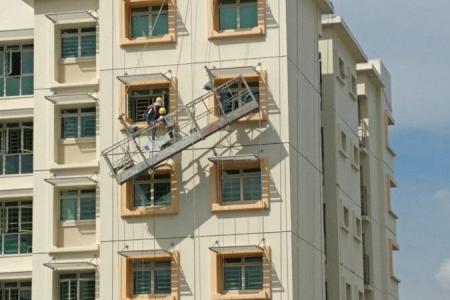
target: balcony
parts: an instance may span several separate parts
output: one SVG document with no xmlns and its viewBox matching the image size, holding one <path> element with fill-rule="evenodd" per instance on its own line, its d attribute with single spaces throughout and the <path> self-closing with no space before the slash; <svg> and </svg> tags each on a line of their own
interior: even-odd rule
<svg viewBox="0 0 450 300">
<path fill-rule="evenodd" d="M 368 119 L 364 119 L 360 120 L 358 128 L 358 134 L 360 146 L 360 149 L 366 151 L 367 147 L 368 147 L 369 137 L 369 130 Z"/>
<path fill-rule="evenodd" d="M 364 220 L 368 220 L 369 216 L 369 209 L 368 190 L 366 186 L 361 186 L 361 216 L 362 216 Z"/>
</svg>

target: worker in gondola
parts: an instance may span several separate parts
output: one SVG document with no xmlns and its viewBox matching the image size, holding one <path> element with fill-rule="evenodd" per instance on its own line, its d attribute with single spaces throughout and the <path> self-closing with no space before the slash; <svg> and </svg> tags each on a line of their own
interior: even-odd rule
<svg viewBox="0 0 450 300">
<path fill-rule="evenodd" d="M 163 102 L 161 97 L 157 97 L 154 103 L 148 106 L 143 115 L 143 116 L 147 123 L 149 127 L 152 127 L 150 132 L 153 140 L 155 139 L 156 133 L 156 126 L 155 126 L 161 117 L 160 110 L 165 107 L 163 107 Z"/>
</svg>

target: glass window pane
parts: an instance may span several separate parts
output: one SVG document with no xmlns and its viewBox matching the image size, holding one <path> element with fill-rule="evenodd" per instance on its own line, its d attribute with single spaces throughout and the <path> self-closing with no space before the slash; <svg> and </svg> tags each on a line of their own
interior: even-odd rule
<svg viewBox="0 0 450 300">
<path fill-rule="evenodd" d="M 22 74 L 32 74 L 34 69 L 33 63 L 33 52 L 31 51 L 24 51 L 22 54 Z"/>
<path fill-rule="evenodd" d="M 77 291 L 76 286 L 76 280 L 65 280 L 60 282 L 60 300 L 75 300 L 76 298 Z"/>
<path fill-rule="evenodd" d="M 168 33 L 168 14 L 166 13 L 161 13 L 158 18 L 154 16 L 155 20 L 155 22 L 152 33 L 152 36 L 160 36 L 164 35 Z"/>
<path fill-rule="evenodd" d="M 20 77 L 7 77 L 6 80 L 6 96 L 15 96 L 20 95 Z"/>
<path fill-rule="evenodd" d="M 219 19 L 219 29 L 222 30 L 237 29 L 237 11 L 236 7 L 222 7 L 218 10 L 220 10 Z"/>
<path fill-rule="evenodd" d="M 258 173 L 254 173 L 246 174 L 244 176 L 243 182 L 244 196 L 244 200 L 260 200 L 261 198 L 261 176 L 260 172 L 256 172 Z"/>
<path fill-rule="evenodd" d="M 245 277 L 246 281 L 245 288 L 247 290 L 259 290 L 263 288 L 263 269 L 262 265 L 258 266 L 247 266 L 245 269 Z"/>
<path fill-rule="evenodd" d="M 78 36 L 73 36 L 69 37 L 62 37 L 61 50 L 61 57 L 64 58 L 74 57 L 78 57 Z"/>
<path fill-rule="evenodd" d="M 232 201 L 239 201 L 240 199 L 240 178 L 228 178 L 226 174 L 223 175 L 222 186 L 222 200 L 223 202 Z"/>
<path fill-rule="evenodd" d="M 132 38 L 143 37 L 147 37 L 149 34 L 149 17 L 148 15 L 145 15 L 141 16 L 132 16 L 131 19 L 131 36 Z"/>
<path fill-rule="evenodd" d="M 82 36 L 81 39 L 81 56 L 86 57 L 91 56 L 95 56 L 96 54 L 96 35 L 89 35 L 87 36 Z"/>
<path fill-rule="evenodd" d="M 4 95 L 5 90 L 4 89 L 4 77 L 1 77 L 0 75 L 0 97 L 3 97 Z"/>
<path fill-rule="evenodd" d="M 156 205 L 170 205 L 171 199 L 171 191 L 170 174 L 163 174 L 161 178 L 157 180 L 158 181 L 154 183 L 154 198 L 155 196 L 154 203 Z"/>
<path fill-rule="evenodd" d="M 22 55 L 20 51 L 9 51 L 11 52 L 7 52 L 7 61 L 6 68 L 7 70 L 6 75 L 9 76 L 17 76 L 21 75 L 21 57 Z"/>
<path fill-rule="evenodd" d="M 224 272 L 223 276 L 224 280 L 223 284 L 223 288 L 225 291 L 232 290 L 240 290 L 242 289 L 241 276 L 241 267 L 224 267 Z"/>
<path fill-rule="evenodd" d="M 18 254 L 19 238 L 18 234 L 5 234 L 4 237 L 4 254 Z"/>
<path fill-rule="evenodd" d="M 170 293 L 171 289 L 171 271 L 169 270 L 161 270 L 159 271 L 155 271 L 155 293 L 158 294 L 165 294 Z"/>
<path fill-rule="evenodd" d="M 3 175 L 4 163 L 3 165 L 4 161 L 4 155 L 2 154 L 0 154 L 0 175 Z"/>
<path fill-rule="evenodd" d="M 19 165 L 20 155 L 6 155 L 5 160 L 5 174 L 19 174 Z"/>
<path fill-rule="evenodd" d="M 20 253 L 32 253 L 32 234 L 21 234 L 20 237 Z"/>
<path fill-rule="evenodd" d="M 20 295 L 19 300 L 29 300 L 33 299 L 31 297 L 31 290 L 27 290 L 23 289 L 20 291 Z"/>
<path fill-rule="evenodd" d="M 22 174 L 31 173 L 33 172 L 33 155 L 31 154 L 22 154 L 21 157 L 21 172 Z"/>
<path fill-rule="evenodd" d="M 32 230 L 32 209 L 31 207 L 27 207 L 23 206 L 26 204 L 22 203 L 21 211 L 20 230 L 22 232 L 31 232 Z"/>
<path fill-rule="evenodd" d="M 4 74 L 4 58 L 5 52 L 1 51 L 0 52 L 0 76 L 3 76 Z M 2 49 L 4 49 L 0 47 L 0 51 Z"/>
<path fill-rule="evenodd" d="M 63 117 L 62 120 L 62 138 L 77 138 L 78 136 L 78 119 L 75 115 L 74 117 Z"/>
<path fill-rule="evenodd" d="M 148 262 L 136 262 L 135 264 L 134 262 L 133 283 L 134 288 L 133 290 L 135 295 L 148 294 L 146 295 L 151 294 L 151 278 L 150 263 Z"/>
<path fill-rule="evenodd" d="M 75 199 L 61 199 L 60 218 L 61 221 L 70 220 L 76 220 L 77 218 L 77 200 Z"/>
<path fill-rule="evenodd" d="M 249 5 L 241 6 L 240 9 L 240 28 L 243 29 L 247 29 L 256 27 L 258 23 L 257 7 L 255 3 L 254 5 Z"/>
<path fill-rule="evenodd" d="M 34 87 L 33 76 L 23 76 L 22 79 L 22 95 L 32 95 L 34 92 Z"/>
<path fill-rule="evenodd" d="M 81 137 L 92 137 L 96 135 L 96 116 L 94 115 L 90 116 L 82 116 L 81 119 Z"/>
<path fill-rule="evenodd" d="M 95 194 L 93 197 L 89 197 L 83 198 L 80 201 L 80 220 L 91 220 L 95 219 L 96 211 L 96 201 Z"/>
<path fill-rule="evenodd" d="M 95 300 L 95 278 L 91 279 L 84 279 L 80 280 L 80 300 Z"/>
<path fill-rule="evenodd" d="M 151 187 L 150 183 L 145 184 L 141 183 L 135 183 L 134 186 L 134 190 L 133 205 L 134 207 L 145 206 L 150 206 L 151 204 Z"/>
</svg>

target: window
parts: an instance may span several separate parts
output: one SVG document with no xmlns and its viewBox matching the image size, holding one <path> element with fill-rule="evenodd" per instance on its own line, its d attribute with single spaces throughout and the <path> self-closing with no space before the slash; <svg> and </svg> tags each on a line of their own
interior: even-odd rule
<svg viewBox="0 0 450 300">
<path fill-rule="evenodd" d="M 347 157 L 348 150 L 347 137 L 346 133 L 342 130 L 340 132 L 340 151 L 343 155 Z"/>
<path fill-rule="evenodd" d="M 347 230 L 349 230 L 350 226 L 350 213 L 349 209 L 345 206 L 343 208 L 343 228 Z"/>
<path fill-rule="evenodd" d="M 246 257 L 241 257 L 223 258 L 223 290 L 225 291 L 236 290 L 234 291 L 261 290 L 263 287 L 263 260 L 262 256 L 250 256 Z"/>
<path fill-rule="evenodd" d="M 33 45 L 20 45 L 16 46 L 0 46 L 0 97 L 10 96 L 33 95 L 33 82 L 34 62 L 33 53 Z"/>
<path fill-rule="evenodd" d="M 7 201 L 5 202 L 0 202 L 0 255 L 21 254 L 27 254 L 32 252 L 32 201 Z"/>
<path fill-rule="evenodd" d="M 230 86 L 219 90 L 218 100 L 216 97 L 210 97 L 209 102 L 209 106 L 213 114 L 209 115 L 209 122 L 215 122 L 222 114 L 227 114 L 238 108 L 240 103 L 245 103 L 252 100 L 250 95 L 246 91 L 244 81 L 240 80 Z M 266 121 L 268 118 L 268 98 L 267 75 L 266 71 L 261 71 L 260 76 L 248 76 L 244 77 L 245 80 L 256 100 L 259 104 L 259 108 L 253 112 L 246 116 L 241 118 L 240 121 Z M 226 76 L 215 80 L 214 85 L 218 87 L 224 84 L 228 81 L 235 78 Z M 235 97 L 241 93 L 242 93 L 239 97 Z M 219 107 L 219 103 L 222 108 Z"/>
<path fill-rule="evenodd" d="M 124 258 L 124 266 L 125 276 L 122 277 L 123 293 L 124 291 L 123 299 L 145 299 L 154 297 L 158 299 L 179 299 L 179 253 L 176 251 L 169 253 L 158 254 L 147 256 L 136 256 Z"/>
<path fill-rule="evenodd" d="M 392 205 L 392 197 L 391 188 L 393 188 L 397 187 L 397 185 L 395 181 L 392 177 L 388 175 L 387 178 L 387 203 L 388 211 L 389 215 L 395 219 L 398 219 L 398 215 L 394 212 Z"/>
<path fill-rule="evenodd" d="M 61 109 L 61 139 L 74 138 L 78 138 L 95 137 L 96 133 L 96 107 L 90 107 L 86 108 L 81 108 Z"/>
<path fill-rule="evenodd" d="M 156 168 L 152 174 L 143 173 L 140 175 L 123 184 L 121 188 L 122 194 L 122 217 L 129 217 L 152 216 L 177 214 L 178 210 L 178 192 L 174 192 L 178 190 L 177 170 L 177 164 L 170 162 Z"/>
<path fill-rule="evenodd" d="M 134 179 L 133 202 L 133 207 L 170 206 L 171 198 L 171 176 L 170 172 L 158 172 L 151 175 L 147 174 L 138 176 Z"/>
<path fill-rule="evenodd" d="M 210 0 L 212 4 L 212 12 L 210 38 L 256 35 L 265 35 L 265 17 L 266 5 L 265 0 Z"/>
<path fill-rule="evenodd" d="M 396 275 L 395 276 L 394 267 L 394 252 L 399 251 L 400 249 L 398 245 L 395 241 L 391 240 L 389 240 L 389 269 L 391 276 L 391 278 L 394 282 L 399 283 L 400 283 L 400 281 Z"/>
<path fill-rule="evenodd" d="M 342 80 L 346 78 L 347 76 L 345 68 L 345 64 L 343 59 L 340 56 L 338 59 L 338 78 L 342 79 Z"/>
<path fill-rule="evenodd" d="M 246 299 L 270 299 L 271 291 L 271 252 L 270 247 L 266 246 L 261 248 L 252 246 L 245 246 L 241 247 L 225 247 L 221 250 L 216 249 L 212 250 L 212 263 L 213 273 L 212 283 L 213 299 L 242 299 L 238 296 L 245 294 Z"/>
<path fill-rule="evenodd" d="M 66 58 L 92 57 L 96 55 L 96 27 L 89 27 L 87 28 L 81 28 L 65 29 L 61 30 L 61 58 L 65 59 Z"/>
<path fill-rule="evenodd" d="M 352 295 L 352 288 L 350 284 L 347 283 L 345 284 L 346 288 L 346 300 L 353 300 Z"/>
<path fill-rule="evenodd" d="M 356 75 L 352 74 L 351 73 L 350 80 L 349 88 L 350 90 L 350 94 L 356 101 L 357 97 L 357 82 Z"/>
<path fill-rule="evenodd" d="M 96 216 L 96 193 L 95 189 L 80 189 L 78 190 L 66 190 L 60 191 L 60 221 L 83 220 L 94 220 Z"/>
<path fill-rule="evenodd" d="M 130 121 L 137 122 L 141 122 L 145 121 L 143 115 L 146 110 L 148 106 L 154 103 L 157 97 L 161 97 L 163 100 L 165 109 L 169 112 L 169 88 L 137 88 L 135 89 L 131 89 L 128 94 L 127 107 L 127 116 Z"/>
<path fill-rule="evenodd" d="M 81 272 L 83 273 L 79 273 L 59 274 L 59 300 L 95 300 L 95 272 Z"/>
<path fill-rule="evenodd" d="M 139 38 L 143 37 L 146 38 L 154 36 L 162 36 L 168 33 L 168 5 L 160 6 L 137 7 L 131 9 L 131 19 L 130 17 L 131 25 L 131 30 L 130 35 L 132 39 Z"/>
<path fill-rule="evenodd" d="M 21 282 L 13 281 L 7 281 L 5 282 L 0 282 L 0 299 L 5 300 L 31 300 L 31 281 L 19 281 Z"/>
<path fill-rule="evenodd" d="M 395 156 L 395 152 L 390 145 L 389 138 L 389 127 L 395 125 L 394 118 L 393 120 L 392 113 L 389 111 L 385 111 L 385 142 L 386 148 L 388 151 L 392 156 Z"/>
<path fill-rule="evenodd" d="M 356 168 L 357 169 L 359 169 L 360 161 L 360 154 L 359 147 L 357 145 L 353 145 L 353 157 L 352 166 Z"/>
<path fill-rule="evenodd" d="M 0 175 L 6 175 L 19 174 L 32 173 L 33 167 L 33 122 L 24 122 L 22 123 L 8 123 L 0 124 Z"/>
<path fill-rule="evenodd" d="M 257 0 L 219 0 L 219 31 L 232 30 L 250 29 L 258 26 Z"/>
<path fill-rule="evenodd" d="M 359 217 L 355 217 L 355 237 L 357 240 L 361 240 L 362 238 L 362 222 L 360 218 Z"/>
<path fill-rule="evenodd" d="M 269 204 L 268 185 L 268 169 L 266 160 L 261 161 L 241 164 L 231 163 L 216 163 L 212 169 L 212 176 L 214 194 L 212 211 L 243 209 L 261 209 L 268 208 Z"/>
<path fill-rule="evenodd" d="M 142 0 L 124 0 L 122 8 L 123 15 L 122 32 L 122 46 L 143 44 L 176 42 L 176 25 L 177 21 L 176 4 L 176 0 L 156 0 L 152 1 Z"/>
</svg>

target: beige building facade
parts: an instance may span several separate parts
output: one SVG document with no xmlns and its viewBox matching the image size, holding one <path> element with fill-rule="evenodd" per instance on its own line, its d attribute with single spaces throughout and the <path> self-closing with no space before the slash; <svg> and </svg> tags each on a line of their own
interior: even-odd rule
<svg viewBox="0 0 450 300">
<path fill-rule="evenodd" d="M 393 151 L 389 148 L 386 124 L 392 124 L 389 74 L 380 61 L 368 60 L 343 23 L 335 20 L 323 21 L 321 15 L 333 13 L 333 5 L 326 0 L 219 0 L 197 1 L 173 0 L 117 0 L 109 1 L 41 0 L 27 1 L 5 0 L 0 3 L 0 165 L 0 299 L 218 299 L 398 299 L 398 280 L 393 273 L 392 250 L 399 249 L 395 241 L 395 214 L 390 207 L 390 186 L 394 186 Z M 197 129 L 211 130 L 211 134 L 172 154 L 151 171 L 139 172 L 121 181 L 118 175 L 132 173 L 133 165 L 111 164 L 109 148 L 116 147 L 128 156 L 149 155 L 156 143 L 138 145 L 138 153 L 132 151 L 128 130 L 148 127 L 143 112 L 159 98 L 175 123 L 171 128 L 168 121 L 146 134 L 157 141 L 168 134 L 171 142 L 157 151 L 170 151 Z M 259 106 L 236 121 L 219 126 L 228 116 L 243 110 L 254 100 Z M 336 51 L 344 62 L 345 76 L 336 77 Z M 369 144 L 362 145 L 361 125 L 367 123 Z M 370 202 L 370 210 L 363 211 L 363 193 Z M 346 135 L 347 153 L 342 152 L 342 130 Z"/>
</svg>

